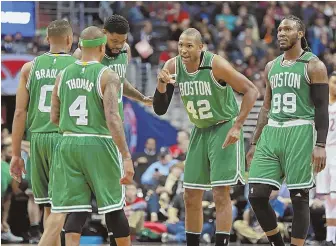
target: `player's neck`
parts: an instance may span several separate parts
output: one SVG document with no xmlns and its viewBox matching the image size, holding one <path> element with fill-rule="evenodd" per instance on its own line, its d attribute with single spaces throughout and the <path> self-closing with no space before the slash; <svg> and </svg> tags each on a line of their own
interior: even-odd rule
<svg viewBox="0 0 336 246">
<path fill-rule="evenodd" d="M 197 61 L 188 63 L 189 64 L 185 64 L 186 69 L 188 72 L 189 73 L 193 73 L 197 71 L 200 65 L 200 61 L 201 63 L 200 59 L 202 58 L 198 58 Z"/>
<path fill-rule="evenodd" d="M 100 57 L 90 54 L 86 54 L 83 52 L 82 51 L 82 56 L 81 61 L 85 62 L 96 61 L 100 62 Z"/>
<path fill-rule="evenodd" d="M 296 60 L 300 57 L 304 50 L 301 47 L 300 43 L 298 41 L 295 46 L 294 46 L 289 50 L 284 52 L 284 60 Z"/>
<path fill-rule="evenodd" d="M 68 53 L 68 49 L 69 48 L 60 46 L 52 45 L 51 44 L 49 52 L 53 54 L 66 53 Z"/>
</svg>

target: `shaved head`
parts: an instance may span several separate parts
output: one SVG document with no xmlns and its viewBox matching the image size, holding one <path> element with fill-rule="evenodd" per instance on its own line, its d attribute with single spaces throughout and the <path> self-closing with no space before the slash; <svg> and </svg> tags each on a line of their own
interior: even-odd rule
<svg viewBox="0 0 336 246">
<path fill-rule="evenodd" d="M 80 38 L 84 40 L 89 40 L 101 38 L 105 35 L 102 30 L 102 29 L 99 28 L 94 26 L 92 26 L 85 28 L 81 33 Z"/>
<path fill-rule="evenodd" d="M 201 45 L 203 42 L 202 37 L 200 32 L 197 29 L 193 28 L 189 28 L 185 30 L 181 35 L 181 36 L 184 35 L 188 37 L 194 37 L 195 41 L 199 42 Z"/>
</svg>

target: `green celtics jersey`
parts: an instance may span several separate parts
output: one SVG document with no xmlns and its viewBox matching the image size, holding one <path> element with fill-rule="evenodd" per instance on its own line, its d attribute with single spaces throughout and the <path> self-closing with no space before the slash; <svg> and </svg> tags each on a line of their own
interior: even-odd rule
<svg viewBox="0 0 336 246">
<path fill-rule="evenodd" d="M 284 54 L 276 58 L 273 63 L 268 74 L 268 78 L 272 92 L 272 96 L 271 109 L 269 115 L 270 118 L 276 121 L 282 122 L 290 120 L 299 119 L 314 120 L 314 106 L 311 101 L 310 94 L 310 81 L 307 73 L 308 61 L 316 56 L 310 52 L 304 52 L 302 56 L 295 62 L 289 65 L 284 65 L 282 62 L 284 58 Z"/>
<path fill-rule="evenodd" d="M 110 135 L 106 122 L 103 105 L 103 96 L 100 85 L 100 80 L 103 72 L 109 68 L 96 61 L 88 62 L 75 61 L 75 63 L 69 66 L 62 72 L 59 84 L 58 93 L 60 101 L 60 119 L 59 128 L 61 133 L 68 132 L 82 134 Z"/>
<path fill-rule="evenodd" d="M 106 66 L 107 66 L 117 73 L 120 78 L 121 82 L 121 88 L 119 94 L 119 101 L 118 99 L 119 105 L 119 112 L 123 120 L 124 116 L 123 111 L 123 104 L 122 100 L 123 92 L 123 84 L 126 77 L 126 72 L 128 64 L 128 56 L 126 46 L 121 50 L 121 52 L 118 56 L 114 57 L 110 57 L 105 54 L 105 55 L 101 63 Z"/>
<path fill-rule="evenodd" d="M 218 83 L 214 77 L 211 68 L 214 55 L 213 53 L 206 51 L 204 53 L 200 68 L 195 73 L 188 73 L 184 65 L 180 56 L 176 56 L 176 83 L 178 84 L 182 100 L 187 111 L 190 121 L 199 128 L 206 128 L 216 124 L 222 121 L 230 121 L 238 115 L 238 107 L 233 90 L 228 84 L 224 86 Z"/>
<path fill-rule="evenodd" d="M 66 54 L 53 54 L 49 52 L 37 57 L 33 61 L 33 63 L 26 86 L 29 92 L 29 102 L 27 118 L 27 127 L 29 132 L 33 133 L 54 132 L 58 132 L 58 127 L 51 122 L 50 123 L 51 100 L 51 96 L 54 86 L 56 77 L 60 71 L 69 65 L 75 62 L 76 59 L 70 55 Z"/>
</svg>

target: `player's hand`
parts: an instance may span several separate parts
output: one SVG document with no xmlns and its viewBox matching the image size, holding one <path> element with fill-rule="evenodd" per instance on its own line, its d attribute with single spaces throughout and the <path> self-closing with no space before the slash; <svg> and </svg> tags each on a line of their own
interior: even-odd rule
<svg viewBox="0 0 336 246">
<path fill-rule="evenodd" d="M 247 163 L 247 167 L 250 167 L 254 154 L 256 147 L 255 145 L 251 145 L 251 146 L 246 156 Z"/>
<path fill-rule="evenodd" d="M 153 97 L 151 96 L 145 96 L 142 101 L 143 104 L 147 106 L 151 106 L 149 107 L 153 106 Z"/>
<path fill-rule="evenodd" d="M 120 180 L 120 184 L 125 185 L 132 184 L 133 180 L 134 173 L 134 169 L 132 159 L 127 159 L 123 161 L 124 171 L 124 178 L 123 176 Z"/>
<path fill-rule="evenodd" d="M 234 125 L 229 131 L 224 142 L 222 146 L 223 149 L 232 144 L 236 143 L 240 138 L 241 131 L 241 127 L 236 125 Z"/>
<path fill-rule="evenodd" d="M 313 150 L 312 159 L 312 164 L 314 168 L 314 172 L 317 173 L 321 172 L 325 167 L 326 165 L 326 152 L 325 148 L 320 147 L 316 146 L 315 146 Z"/>
<path fill-rule="evenodd" d="M 24 161 L 21 157 L 17 156 L 13 156 L 11 160 L 10 167 L 10 174 L 17 182 L 21 182 L 22 178 L 22 173 L 26 174 L 25 165 L 24 166 Z"/>
<path fill-rule="evenodd" d="M 169 83 L 174 84 L 176 82 L 172 77 L 170 74 L 170 72 L 166 69 L 162 69 L 159 73 L 157 77 L 158 80 L 162 83 L 168 84 Z"/>
</svg>

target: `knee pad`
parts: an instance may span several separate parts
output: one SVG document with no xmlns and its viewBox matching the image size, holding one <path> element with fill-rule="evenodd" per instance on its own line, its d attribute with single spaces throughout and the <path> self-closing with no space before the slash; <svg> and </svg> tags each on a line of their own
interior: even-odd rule
<svg viewBox="0 0 336 246">
<path fill-rule="evenodd" d="M 113 237 L 116 238 L 128 237 L 130 234 L 130 230 L 127 218 L 126 217 L 123 209 L 115 211 L 113 211 L 109 213 L 105 214 L 105 218 L 107 227 L 109 233 L 113 233 Z"/>
<path fill-rule="evenodd" d="M 249 198 L 257 197 L 258 198 L 269 198 L 272 191 L 273 190 L 276 188 L 272 186 L 267 184 L 258 184 L 252 183 L 250 184 L 249 185 Z"/>
<path fill-rule="evenodd" d="M 271 186 L 266 184 L 249 184 L 249 201 L 254 212 L 259 222 L 259 223 L 265 232 L 267 232 L 273 230 L 277 227 L 277 223 L 276 216 L 274 211 L 271 207 L 269 203 L 269 199 L 271 192 L 275 188 Z"/>
<path fill-rule="evenodd" d="M 67 215 L 66 221 L 64 225 L 64 229 L 65 233 L 74 233 L 81 234 L 83 228 L 86 222 L 87 218 L 89 214 L 88 212 L 74 212 Z"/>
<path fill-rule="evenodd" d="M 299 189 L 295 190 L 290 190 L 290 195 L 292 202 L 294 215 L 293 219 L 292 228 L 292 237 L 294 238 L 305 239 L 307 235 L 310 223 L 310 219 L 309 198 L 309 190 L 307 189 Z"/>
</svg>

